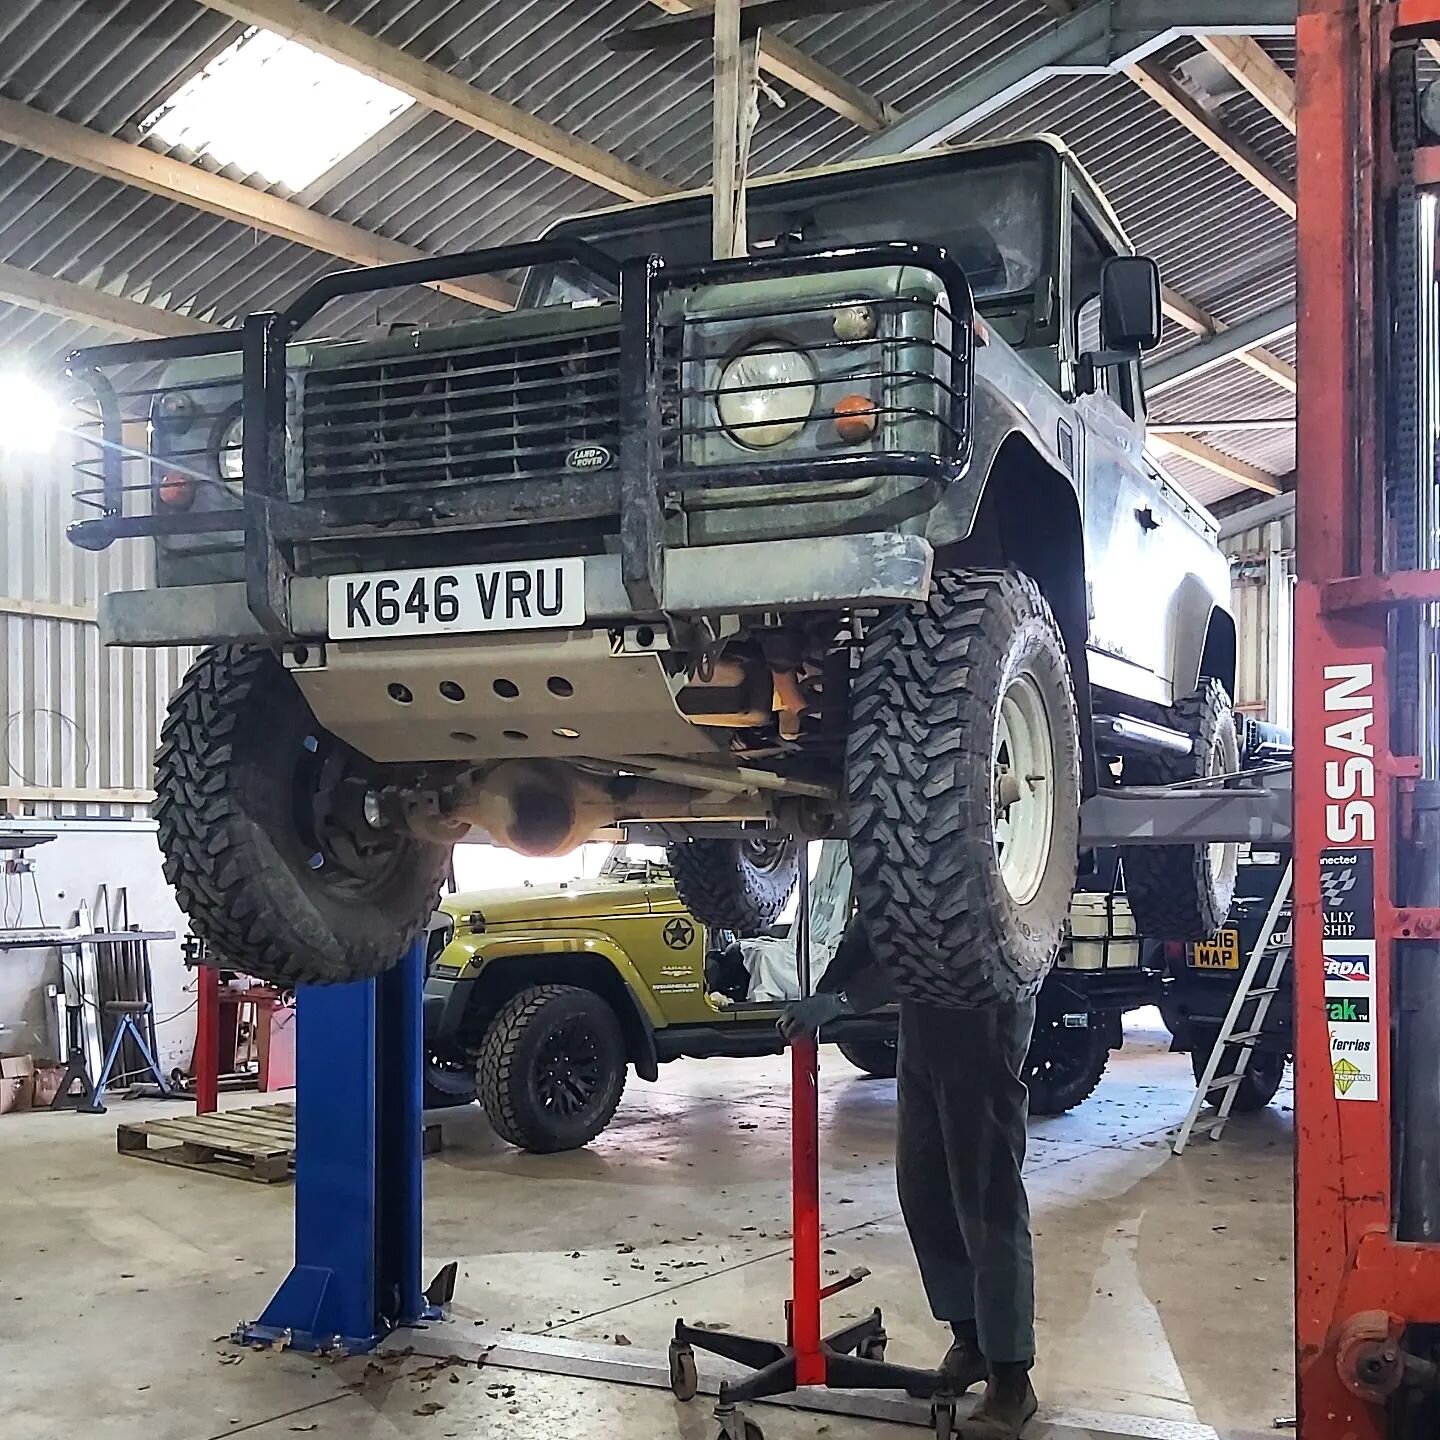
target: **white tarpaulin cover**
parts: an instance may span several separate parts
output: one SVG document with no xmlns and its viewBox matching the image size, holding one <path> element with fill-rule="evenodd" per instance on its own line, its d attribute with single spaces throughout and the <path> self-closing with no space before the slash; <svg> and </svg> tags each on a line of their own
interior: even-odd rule
<svg viewBox="0 0 1440 1440">
<path fill-rule="evenodd" d="M 850 913 L 851 870 L 846 840 L 828 840 L 819 843 L 819 859 L 812 876 L 809 899 L 811 971 L 812 991 L 817 985 L 841 943 Z M 752 1001 L 783 1001 L 801 998 L 796 950 L 798 927 L 792 922 L 789 934 L 782 938 L 763 937 L 739 941 L 750 979 L 747 998 Z"/>
</svg>

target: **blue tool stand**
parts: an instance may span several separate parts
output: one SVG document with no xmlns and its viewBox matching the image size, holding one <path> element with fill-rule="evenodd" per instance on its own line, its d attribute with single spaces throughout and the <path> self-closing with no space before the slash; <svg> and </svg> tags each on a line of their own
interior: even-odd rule
<svg viewBox="0 0 1440 1440">
<path fill-rule="evenodd" d="M 297 992 L 295 1238 L 295 1265 L 257 1322 L 239 1327 L 236 1340 L 257 1343 L 283 1341 L 293 1348 L 354 1353 L 372 1349 L 395 1329 L 438 1317 L 421 1288 L 422 1020 L 425 945 L 423 936 L 396 967 L 374 980 L 339 985 L 301 987 Z"/>
</svg>

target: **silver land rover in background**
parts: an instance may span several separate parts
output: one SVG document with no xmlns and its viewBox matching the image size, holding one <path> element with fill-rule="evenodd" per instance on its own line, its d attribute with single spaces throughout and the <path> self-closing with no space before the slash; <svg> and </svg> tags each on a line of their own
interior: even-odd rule
<svg viewBox="0 0 1440 1440">
<path fill-rule="evenodd" d="M 1160 283 L 1073 157 L 1039 137 L 777 178 L 750 186 L 747 257 L 712 261 L 704 193 L 579 217 L 532 243 L 326 276 L 288 305 L 220 335 L 92 348 L 69 363 L 88 437 L 73 540 L 91 549 L 142 536 L 155 546 L 155 588 L 108 596 L 102 614 L 107 644 L 207 646 L 172 702 L 157 760 L 157 812 L 167 873 L 198 932 L 227 963 L 282 984 L 347 981 L 384 970 L 425 926 L 453 842 L 473 829 L 528 854 L 558 853 L 616 824 L 664 839 L 684 903 L 707 925 L 744 934 L 773 922 L 790 892 L 806 837 L 848 835 L 860 916 L 904 994 L 969 1007 L 1036 991 L 1059 944 L 1076 875 L 1079 803 L 1101 786 L 1161 783 L 1237 769 L 1228 578 L 1212 519 L 1145 455 L 1142 352 L 1159 340 Z M 1138 931 L 1153 938 L 1201 938 L 1223 918 L 1234 882 L 1234 847 L 1135 846 L 1122 859 Z M 309 339 L 335 299 L 497 274 L 522 276 L 515 311 L 365 340 Z"/>
</svg>

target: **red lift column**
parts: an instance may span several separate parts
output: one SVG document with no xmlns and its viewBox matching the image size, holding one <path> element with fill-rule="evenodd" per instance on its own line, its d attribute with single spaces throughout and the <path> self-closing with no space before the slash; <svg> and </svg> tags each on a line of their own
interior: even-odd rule
<svg viewBox="0 0 1440 1440">
<path fill-rule="evenodd" d="M 1297 1353 L 1300 1440 L 1371 1440 L 1406 1431 L 1396 1404 L 1402 1392 L 1423 1379 L 1403 1343 L 1416 1325 L 1440 1322 L 1440 1247 L 1399 1242 L 1395 1235 L 1397 1091 L 1396 954 L 1401 942 L 1439 931 L 1440 911 L 1396 908 L 1396 874 L 1402 851 L 1411 844 L 1412 788 L 1421 771 L 1409 739 L 1421 729 L 1420 698 L 1396 665 L 1405 625 L 1395 619 L 1421 598 L 1440 598 L 1435 572 L 1416 571 L 1413 557 L 1395 564 L 1396 508 L 1405 476 L 1394 462 L 1397 415 L 1414 402 L 1414 356 L 1392 339 L 1398 266 L 1384 238 L 1408 172 L 1397 156 L 1390 78 L 1398 10 L 1375 0 L 1303 0 L 1297 24 L 1299 251 L 1298 582 L 1296 604 L 1295 886 Z"/>
</svg>

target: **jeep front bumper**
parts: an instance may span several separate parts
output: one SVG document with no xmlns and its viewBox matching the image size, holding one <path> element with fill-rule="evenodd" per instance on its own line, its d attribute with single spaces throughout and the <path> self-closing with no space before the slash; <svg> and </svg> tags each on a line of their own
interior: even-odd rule
<svg viewBox="0 0 1440 1440">
<path fill-rule="evenodd" d="M 863 607 L 923 601 L 929 593 L 934 551 L 924 538 L 886 531 L 842 536 L 669 549 L 663 555 L 665 613 L 678 616 Z M 243 582 L 109 593 L 101 602 L 101 634 L 107 645 L 158 646 L 274 641 L 275 637 L 251 611 Z M 628 597 L 617 554 L 585 558 L 585 601 L 587 629 L 609 628 L 661 616 L 636 609 Z M 287 580 L 291 639 L 324 640 L 330 634 L 326 579 L 295 575 Z M 475 644 L 490 643 L 500 631 L 472 637 Z"/>
</svg>

